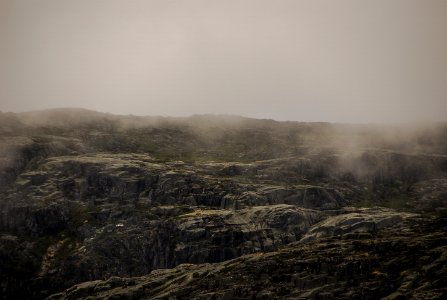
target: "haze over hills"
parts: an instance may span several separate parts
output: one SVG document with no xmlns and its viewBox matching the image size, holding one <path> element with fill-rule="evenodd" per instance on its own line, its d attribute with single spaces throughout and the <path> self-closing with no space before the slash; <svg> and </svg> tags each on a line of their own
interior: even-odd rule
<svg viewBox="0 0 447 300">
<path fill-rule="evenodd" d="M 232 1 L 206 0 L 65 0 L 0 0 L 0 299 L 167 299 L 223 300 L 362 299 L 447 299 L 447 0 L 254 0 Z"/>
<path fill-rule="evenodd" d="M 38 112 L 0 114 L 0 273 L 2 298 L 79 299 L 91 297 L 125 299 L 239 299 L 398 298 L 406 297 L 440 299 L 447 296 L 446 281 L 447 233 L 447 123 L 382 125 L 287 122 L 218 115 L 196 115 L 184 118 L 121 116 L 80 109 L 58 109 Z"/>
<path fill-rule="evenodd" d="M 139 114 L 185 116 L 193 114 L 240 114 L 257 118 L 271 118 L 283 120 L 346 122 L 350 123 L 367 122 L 447 121 L 447 33 L 447 3 L 443 0 L 381 0 L 369 1 L 347 0 L 330 1 L 326 0 L 256 0 L 232 1 L 200 0 L 189 1 L 135 0 L 129 2 L 121 0 L 82 0 L 70 1 L 48 0 L 0 0 L 0 93 L 1 109 L 14 112 L 76 106 L 118 114 Z"/>
</svg>

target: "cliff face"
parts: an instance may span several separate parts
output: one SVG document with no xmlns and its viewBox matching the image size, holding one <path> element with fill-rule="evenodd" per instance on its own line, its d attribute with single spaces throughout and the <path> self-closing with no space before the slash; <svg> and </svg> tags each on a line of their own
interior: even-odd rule
<svg viewBox="0 0 447 300">
<path fill-rule="evenodd" d="M 446 231 L 447 159 L 443 137 L 447 131 L 442 125 L 389 138 L 390 132 L 375 128 L 339 127 L 329 124 L 282 123 L 264 120 L 195 117 L 188 119 L 161 119 L 120 117 L 75 111 L 44 113 L 44 115 L 0 115 L 1 132 L 0 197 L 0 278 L 3 298 L 59 298 L 75 299 L 87 297 L 199 299 L 346 298 L 410 297 L 439 298 L 446 295 L 445 284 Z"/>
</svg>

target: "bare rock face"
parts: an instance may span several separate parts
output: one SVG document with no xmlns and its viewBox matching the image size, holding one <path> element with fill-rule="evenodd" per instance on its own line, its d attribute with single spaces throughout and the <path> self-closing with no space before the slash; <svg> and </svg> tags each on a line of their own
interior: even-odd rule
<svg viewBox="0 0 447 300">
<path fill-rule="evenodd" d="M 298 193 L 301 200 L 307 197 L 305 190 L 294 187 L 286 188 L 266 188 L 254 184 L 243 185 L 233 181 L 207 176 L 200 166 L 193 168 L 182 163 L 162 164 L 156 163 L 151 157 L 142 155 L 105 155 L 65 156 L 47 159 L 37 170 L 22 173 L 10 188 L 8 195 L 2 203 L 0 222 L 1 229 L 17 235 L 24 235 L 43 241 L 41 246 L 30 244 L 37 257 L 36 264 L 41 266 L 38 271 L 38 279 L 33 284 L 46 286 L 50 290 L 62 285 L 69 285 L 88 280 L 106 278 L 110 276 L 131 276 L 144 275 L 155 269 L 172 267 L 184 263 L 220 262 L 254 252 L 271 251 L 300 239 L 312 225 L 324 218 L 324 214 L 320 211 L 285 203 L 292 202 L 289 195 Z M 229 208 L 221 203 L 231 201 L 234 205 Z M 249 194 L 256 195 L 248 201 Z"/>
<path fill-rule="evenodd" d="M 27 136 L 6 135 L 4 136 L 0 134 L 0 191 L 6 188 L 7 184 L 12 182 L 24 171 L 28 168 L 32 168 L 39 164 L 43 160 L 51 156 L 57 155 L 78 154 L 84 150 L 79 140 L 70 138 L 50 136 L 36 137 L 31 138 Z"/>
<path fill-rule="evenodd" d="M 0 295 L 2 299 L 71 299 L 93 298 L 136 299 L 337 299 L 417 298 L 432 299 L 445 297 L 446 254 L 445 195 L 447 168 L 446 128 L 425 131 L 422 136 L 412 133 L 403 145 L 380 135 L 380 130 L 328 124 L 314 124 L 235 118 L 194 117 L 185 119 L 122 117 L 77 110 L 22 114 L 0 114 Z M 352 150 L 343 143 L 351 138 L 359 139 Z"/>
<path fill-rule="evenodd" d="M 333 209 L 340 208 L 345 205 L 345 200 L 340 192 L 334 189 L 316 186 L 306 185 L 297 185 L 299 186 L 287 187 L 289 188 L 273 186 L 271 187 L 268 186 L 264 187 L 257 192 L 256 203 L 263 203 L 264 200 L 266 204 L 277 204 L 282 203 L 296 205 L 302 207 L 318 209 L 322 210 L 327 209 Z M 248 194 L 245 200 L 250 203 L 252 195 Z"/>
<path fill-rule="evenodd" d="M 230 261 L 214 264 L 180 265 L 172 269 L 153 271 L 144 277 L 126 278 L 112 277 L 107 280 L 89 282 L 76 285 L 60 293 L 52 295 L 49 299 L 120 299 L 267 299 L 353 299 L 376 298 L 396 299 L 412 297 L 424 299 L 444 299 L 447 295 L 445 285 L 447 278 L 447 238 L 443 227 L 447 224 L 439 221 L 412 220 L 416 223 L 406 222 L 407 230 L 391 236 L 387 233 L 379 233 L 373 238 L 365 239 L 349 238 L 343 239 L 329 238 L 319 241 L 304 242 L 285 247 L 278 252 L 251 254 Z"/>
<path fill-rule="evenodd" d="M 89 237 L 84 240 L 83 245 L 79 248 L 68 258 L 68 262 L 54 267 L 51 271 L 59 273 L 62 277 L 66 271 L 75 268 L 89 277 L 79 278 L 78 282 L 90 278 L 106 278 L 113 275 L 128 276 L 145 274 L 155 269 L 172 267 L 184 263 L 194 263 L 217 262 L 235 258 L 247 253 L 272 250 L 285 244 L 299 240 L 311 225 L 322 217 L 317 212 L 284 205 L 276 207 L 258 207 L 254 212 L 245 210 L 236 211 L 198 210 L 166 220 L 155 222 L 143 223 L 126 220 L 122 223 L 118 223 L 107 225 L 97 230 Z"/>
<path fill-rule="evenodd" d="M 38 167 L 20 173 L 8 187 L 1 202 L 0 230 L 9 234 L 3 239 L 7 247 L 1 251 L 6 260 L 25 262 L 31 258 L 31 269 L 17 277 L 13 268 L 5 268 L 3 293 L 43 298 L 51 293 L 81 282 L 119 276 L 123 277 L 142 276 L 160 268 L 172 268 L 186 263 L 190 264 L 219 263 L 254 253 L 274 252 L 287 246 L 314 243 L 321 244 L 324 239 L 343 239 L 374 240 L 374 236 L 390 229 L 400 231 L 408 230 L 398 226 L 416 215 L 383 208 L 355 208 L 345 206 L 353 201 L 353 195 L 362 195 L 356 187 L 346 183 L 331 186 L 326 183 L 322 185 L 299 182 L 294 184 L 271 181 L 263 182 L 264 172 L 254 173 L 248 178 L 243 174 L 251 169 L 261 170 L 266 165 L 272 167 L 264 162 L 238 166 L 239 171 L 224 169 L 228 176 L 222 176 L 222 164 L 192 164 L 176 161 L 162 163 L 150 156 L 142 154 L 108 154 L 107 153 L 50 157 L 42 160 Z M 319 285 L 333 277 L 305 283 Z M 12 249 L 23 248 L 29 249 L 15 253 Z M 258 297 L 276 295 L 270 291 Z M 239 292 L 245 294 L 245 288 Z"/>
<path fill-rule="evenodd" d="M 435 211 L 439 212 L 443 214 L 447 214 L 447 179 L 434 179 L 430 180 L 424 181 L 419 182 L 412 187 L 412 190 L 415 195 L 417 200 L 412 203 L 419 211 Z"/>
<path fill-rule="evenodd" d="M 390 209 L 380 208 L 363 208 L 359 209 L 351 208 L 345 208 L 338 213 L 338 215 L 330 217 L 315 225 L 309 230 L 303 238 L 302 241 L 307 241 L 329 237 L 342 237 L 349 236 L 353 234 L 370 234 L 389 227 L 394 227 L 398 230 L 398 225 L 402 223 L 405 219 L 416 216 L 415 214 L 398 212 Z"/>
</svg>

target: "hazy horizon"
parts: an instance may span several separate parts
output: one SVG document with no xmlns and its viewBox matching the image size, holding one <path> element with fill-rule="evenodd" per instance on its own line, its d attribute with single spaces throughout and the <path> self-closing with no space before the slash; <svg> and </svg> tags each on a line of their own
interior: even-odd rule
<svg viewBox="0 0 447 300">
<path fill-rule="evenodd" d="M 447 121 L 447 1 L 439 0 L 358 1 L 354 0 L 272 1 L 257 0 L 235 1 L 122 1 L 118 0 L 76 1 L 45 0 L 37 1 L 15 0 L 0 0 L 0 111 L 19 112 L 74 107 L 121 115 L 186 117 L 197 114 L 233 115 L 278 120 L 348 123 L 389 123 Z"/>
</svg>

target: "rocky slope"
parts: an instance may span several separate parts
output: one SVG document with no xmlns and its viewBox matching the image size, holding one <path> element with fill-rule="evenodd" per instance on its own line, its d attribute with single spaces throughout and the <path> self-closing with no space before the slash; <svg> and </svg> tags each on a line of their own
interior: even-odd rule
<svg viewBox="0 0 447 300">
<path fill-rule="evenodd" d="M 219 264 L 180 265 L 172 269 L 156 270 L 143 277 L 126 278 L 112 277 L 104 281 L 99 280 L 80 284 L 72 287 L 61 293 L 53 295 L 50 299 L 134 299 L 375 299 L 405 299 L 409 298 L 422 299 L 444 299 L 447 295 L 447 241 L 445 220 L 413 220 L 408 223 L 400 224 L 398 231 L 394 228 L 365 235 L 344 234 L 337 238 L 323 238 L 315 242 L 300 242 L 290 245 L 275 252 L 251 254 Z"/>
<path fill-rule="evenodd" d="M 0 114 L 0 284 L 2 298 L 63 298 L 72 299 L 92 297 L 102 298 L 221 299 L 372 298 L 389 297 L 442 298 L 445 294 L 445 276 L 447 168 L 446 125 L 440 124 L 410 129 L 299 123 L 226 117 L 197 116 L 185 119 L 125 117 L 75 110 L 61 110 L 22 114 Z"/>
</svg>

